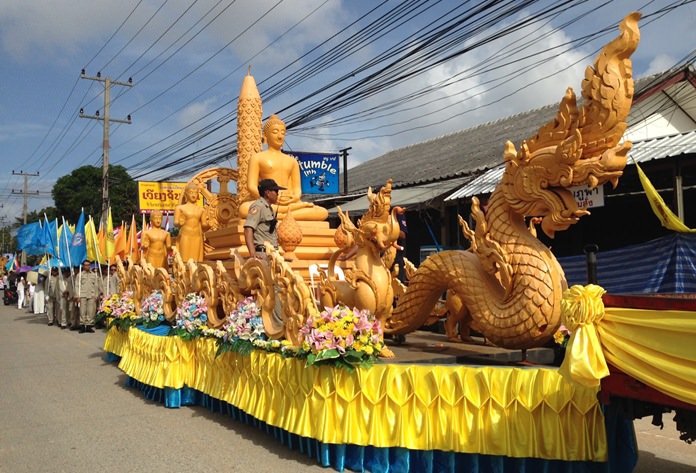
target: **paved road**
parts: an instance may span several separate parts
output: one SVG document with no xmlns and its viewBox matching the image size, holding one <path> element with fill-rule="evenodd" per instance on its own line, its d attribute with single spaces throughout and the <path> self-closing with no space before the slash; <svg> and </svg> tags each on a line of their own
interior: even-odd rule
<svg viewBox="0 0 696 473">
<path fill-rule="evenodd" d="M 285 473 L 334 471 L 316 465 L 314 461 L 281 445 L 265 433 L 199 407 L 169 409 L 144 399 L 137 390 L 124 387 L 125 377 L 117 367 L 102 360 L 103 332 L 81 334 L 46 326 L 45 319 L 8 306 L 0 306 L 0 473 L 162 472 L 232 472 Z M 637 422 L 637 437 L 642 450 L 637 473 L 683 473 L 696 471 L 696 445 L 687 445 L 679 441 L 670 420 L 662 432 L 645 420 Z"/>
</svg>

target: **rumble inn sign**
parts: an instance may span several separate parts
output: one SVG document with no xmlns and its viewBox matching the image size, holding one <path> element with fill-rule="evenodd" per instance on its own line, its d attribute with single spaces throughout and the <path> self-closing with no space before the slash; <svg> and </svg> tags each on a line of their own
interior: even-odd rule
<svg viewBox="0 0 696 473">
<path fill-rule="evenodd" d="M 604 207 L 604 197 L 603 186 L 598 186 L 592 189 L 587 186 L 578 186 L 574 187 L 570 187 L 569 189 L 579 207 L 583 208 Z"/>
</svg>

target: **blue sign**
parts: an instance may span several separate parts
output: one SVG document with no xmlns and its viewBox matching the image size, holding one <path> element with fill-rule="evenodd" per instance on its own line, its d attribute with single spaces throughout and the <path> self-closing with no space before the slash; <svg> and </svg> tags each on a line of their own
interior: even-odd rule
<svg viewBox="0 0 696 473">
<path fill-rule="evenodd" d="M 292 152 L 298 161 L 300 169 L 302 194 L 323 194 L 328 195 L 340 193 L 339 184 L 339 154 L 314 153 L 300 152 Z"/>
</svg>

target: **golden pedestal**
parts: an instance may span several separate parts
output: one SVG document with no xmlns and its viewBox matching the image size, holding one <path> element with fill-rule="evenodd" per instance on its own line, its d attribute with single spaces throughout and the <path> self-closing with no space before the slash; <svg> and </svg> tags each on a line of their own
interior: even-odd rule
<svg viewBox="0 0 696 473">
<path fill-rule="evenodd" d="M 329 223 L 325 221 L 307 222 L 298 220 L 297 224 L 301 227 L 303 237 L 301 242 L 293 251 L 296 259 L 288 260 L 293 270 L 297 272 L 307 281 L 309 280 L 309 265 L 314 264 L 326 264 L 333 253 L 338 250 L 334 241 L 335 229 L 330 228 Z M 236 250 L 242 258 L 249 256 L 244 240 L 244 229 L 242 220 L 226 228 L 207 232 L 206 237 L 208 244 L 214 248 L 212 251 L 206 251 L 205 260 L 214 263 L 218 260 L 222 260 L 224 265 L 229 271 L 234 263 L 233 255 Z M 341 261 L 337 263 L 344 269 L 352 267 L 352 262 Z"/>
</svg>

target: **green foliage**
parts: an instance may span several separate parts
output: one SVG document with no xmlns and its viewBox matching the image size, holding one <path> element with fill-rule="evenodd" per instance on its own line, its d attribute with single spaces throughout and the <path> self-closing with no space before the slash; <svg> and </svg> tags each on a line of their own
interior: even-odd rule
<svg viewBox="0 0 696 473">
<path fill-rule="evenodd" d="M 60 220 L 61 215 L 55 207 L 50 206 L 42 209 L 38 210 L 31 211 L 27 213 L 27 223 L 39 221 L 44 222 L 44 215 L 51 221 L 57 218 Z M 23 216 L 15 217 L 15 228 L 24 224 L 24 220 Z"/>
<path fill-rule="evenodd" d="M 79 217 L 81 209 L 84 208 L 85 214 L 97 219 L 101 216 L 102 204 L 102 168 L 86 165 L 73 170 L 71 174 L 59 178 L 53 188 L 52 194 L 58 214 L 63 216 L 72 223 L 76 222 Z M 131 215 L 139 212 L 138 203 L 137 184 L 128 174 L 125 167 L 118 166 L 109 166 L 109 194 L 114 225 L 118 225 L 121 220 L 130 221 Z"/>
</svg>

